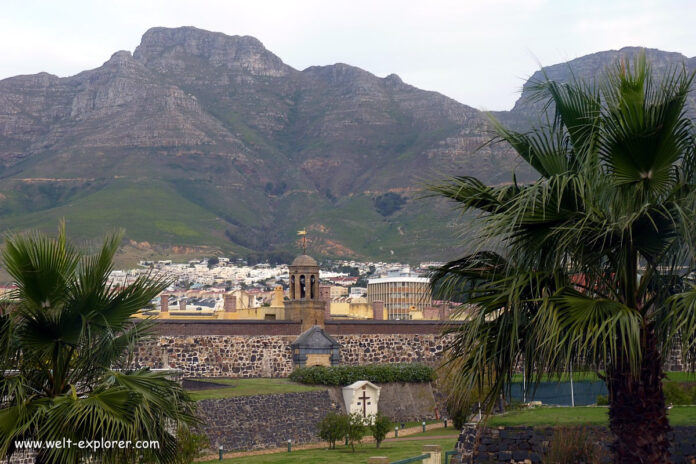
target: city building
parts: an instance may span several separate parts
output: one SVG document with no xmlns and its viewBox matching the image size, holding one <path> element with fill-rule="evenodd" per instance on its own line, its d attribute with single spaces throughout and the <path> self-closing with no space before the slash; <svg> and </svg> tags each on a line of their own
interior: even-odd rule
<svg viewBox="0 0 696 464">
<path fill-rule="evenodd" d="M 383 301 L 389 320 L 400 320 L 423 319 L 423 315 L 432 305 L 432 298 L 428 278 L 409 276 L 392 276 L 369 279 L 367 289 L 367 301 L 371 306 L 374 301 Z"/>
</svg>

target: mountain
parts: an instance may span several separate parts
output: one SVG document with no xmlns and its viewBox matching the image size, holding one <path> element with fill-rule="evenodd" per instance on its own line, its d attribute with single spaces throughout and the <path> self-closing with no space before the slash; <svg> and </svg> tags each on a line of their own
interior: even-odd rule
<svg viewBox="0 0 696 464">
<path fill-rule="evenodd" d="M 383 78 L 344 63 L 294 70 L 252 37 L 223 35 L 190 27 L 149 29 L 134 52 L 118 51 L 102 66 L 64 79 L 45 73 L 0 80 L 0 223 L 3 230 L 54 229 L 61 218 L 65 218 L 70 235 L 90 240 L 116 228 L 125 228 L 126 243 L 134 256 L 222 251 L 241 255 L 296 252 L 296 229 L 307 228 L 313 255 L 412 260 L 447 258 L 463 240 L 459 233 L 460 216 L 446 202 L 423 197 L 423 183 L 456 173 L 475 175 L 490 183 L 509 182 L 515 169 L 520 180 L 533 179 L 533 173 L 519 170 L 518 161 L 504 146 L 493 145 L 477 150 L 487 139 L 488 119 L 481 112 L 438 93 L 414 88 L 393 74 Z M 621 55 L 636 53 L 633 48 L 587 56 L 545 69 L 550 76 L 567 79 L 569 66 L 580 76 L 591 76 Z M 526 88 L 512 111 L 495 113 L 503 121 L 521 128 L 538 116 L 540 109 Z M 649 50 L 648 57 L 662 63 L 684 62 L 691 69 L 696 62 L 678 54 Z"/>
</svg>

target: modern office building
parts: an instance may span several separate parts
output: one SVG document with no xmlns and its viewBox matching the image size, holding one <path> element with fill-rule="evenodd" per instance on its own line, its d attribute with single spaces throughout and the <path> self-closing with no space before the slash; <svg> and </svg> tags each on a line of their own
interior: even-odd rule
<svg viewBox="0 0 696 464">
<path fill-rule="evenodd" d="M 418 313 L 422 315 L 425 309 L 432 307 L 432 300 L 428 278 L 409 276 L 391 276 L 368 279 L 367 298 L 370 305 L 375 301 L 383 301 L 389 320 L 411 320 L 413 314 Z"/>
</svg>

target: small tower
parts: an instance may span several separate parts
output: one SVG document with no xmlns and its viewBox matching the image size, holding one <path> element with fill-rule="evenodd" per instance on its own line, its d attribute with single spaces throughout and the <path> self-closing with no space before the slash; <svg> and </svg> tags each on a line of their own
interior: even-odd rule
<svg viewBox="0 0 696 464">
<path fill-rule="evenodd" d="M 285 316 L 286 320 L 302 322 L 302 332 L 316 325 L 324 328 L 324 311 L 325 303 L 320 299 L 319 290 L 319 265 L 311 256 L 304 254 L 297 257 L 289 266 L 289 301 L 285 301 Z"/>
</svg>

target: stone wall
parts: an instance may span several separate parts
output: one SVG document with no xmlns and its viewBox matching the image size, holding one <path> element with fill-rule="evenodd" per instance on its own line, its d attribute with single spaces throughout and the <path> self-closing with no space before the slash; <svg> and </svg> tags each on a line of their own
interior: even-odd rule
<svg viewBox="0 0 696 464">
<path fill-rule="evenodd" d="M 155 338 L 139 347 L 136 354 L 135 365 L 156 368 L 172 368 L 182 370 L 184 376 L 209 377 L 286 377 L 293 369 L 290 345 L 300 333 L 301 326 L 298 322 L 286 321 L 226 320 L 202 321 L 162 320 L 157 322 Z M 441 335 L 444 326 L 441 321 L 326 321 L 325 330 L 341 344 L 341 364 L 353 365 L 379 363 L 420 362 L 436 365 L 448 340 Z M 679 350 L 675 349 L 666 361 L 666 370 L 682 370 L 683 366 Z"/>
<path fill-rule="evenodd" d="M 140 345 L 136 352 L 135 366 L 180 369 L 185 377 L 287 377 L 293 368 L 290 344 L 298 337 L 291 335 L 159 335 L 154 339 Z M 443 339 L 437 334 L 430 333 L 422 334 L 387 334 L 333 335 L 341 346 L 341 364 L 355 365 L 377 363 L 423 362 L 436 365 L 444 348 Z"/>
<path fill-rule="evenodd" d="M 382 388 L 380 393 L 379 408 L 381 412 L 389 417 L 395 422 L 401 422 L 439 419 L 442 413 L 438 408 L 435 399 L 431 383 L 391 383 L 389 384 L 379 384 Z"/>
<path fill-rule="evenodd" d="M 137 349 L 135 363 L 138 367 L 145 366 L 153 368 L 169 368 L 181 370 L 185 377 L 287 377 L 293 369 L 290 345 L 297 336 L 270 335 L 263 336 L 221 335 L 201 335 L 199 336 L 159 336 L 154 340 L 141 344 Z"/>
<path fill-rule="evenodd" d="M 378 406 L 379 412 L 387 416 L 395 422 L 402 422 L 440 419 L 444 407 L 436 403 L 433 386 L 429 383 L 389 383 L 377 385 L 381 388 Z M 342 387 L 328 387 L 329 394 L 334 402 L 340 406 L 342 411 L 346 413 L 342 392 Z"/>
<path fill-rule="evenodd" d="M 435 364 L 439 360 L 444 348 L 443 339 L 437 334 L 361 334 L 357 335 L 335 335 L 334 337 L 341 346 L 341 364 L 355 365 L 389 363 L 403 363 L 420 362 Z"/>
<path fill-rule="evenodd" d="M 198 415 L 203 421 L 202 432 L 208 436 L 211 445 L 215 450 L 221 443 L 226 451 L 280 447 L 285 446 L 290 438 L 294 444 L 299 444 L 318 441 L 317 432 L 317 425 L 329 411 L 340 411 L 340 405 L 333 401 L 326 390 L 308 392 L 251 396 L 199 401 Z"/>
<path fill-rule="evenodd" d="M 35 453 L 31 451 L 27 451 L 21 450 L 23 451 L 16 451 L 8 461 L 4 461 L 10 464 L 35 464 Z"/>
<path fill-rule="evenodd" d="M 554 438 L 554 427 L 505 427 L 478 429 L 475 424 L 467 424 L 462 430 L 457 445 L 457 450 L 460 454 L 451 460 L 452 464 L 463 464 L 480 463 L 503 464 L 531 462 L 535 464 L 541 463 L 550 443 Z M 671 451 L 673 464 L 690 464 L 696 457 L 696 426 L 676 426 L 671 433 L 672 446 Z M 585 429 L 589 438 L 600 447 L 600 463 L 612 463 L 609 444 L 611 439 L 609 431 L 606 427 L 592 426 Z"/>
</svg>

